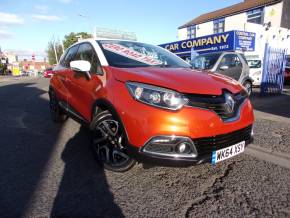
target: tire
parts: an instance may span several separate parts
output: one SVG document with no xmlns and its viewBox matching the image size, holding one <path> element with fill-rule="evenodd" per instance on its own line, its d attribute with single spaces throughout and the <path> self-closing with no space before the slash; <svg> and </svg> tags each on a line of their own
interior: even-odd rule
<svg viewBox="0 0 290 218">
<path fill-rule="evenodd" d="M 49 103 L 51 118 L 53 122 L 57 123 L 61 123 L 67 120 L 68 117 L 59 105 L 59 103 L 54 91 L 52 90 L 50 90 L 49 93 Z"/>
<path fill-rule="evenodd" d="M 245 81 L 243 85 L 247 92 L 248 92 L 249 96 L 252 94 L 252 83 L 248 81 Z"/>
<path fill-rule="evenodd" d="M 135 165 L 136 161 L 127 155 L 126 148 L 127 140 L 125 132 L 123 127 L 120 121 L 114 117 L 107 109 L 97 114 L 94 118 L 92 122 L 91 128 L 93 132 L 92 141 L 92 146 L 95 158 L 97 159 L 98 163 L 102 166 L 107 170 L 117 172 L 124 172 L 129 170 Z"/>
</svg>

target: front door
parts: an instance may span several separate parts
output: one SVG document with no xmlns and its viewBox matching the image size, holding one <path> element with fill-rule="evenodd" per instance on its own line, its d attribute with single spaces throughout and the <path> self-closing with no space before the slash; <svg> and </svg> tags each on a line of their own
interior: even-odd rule
<svg viewBox="0 0 290 218">
<path fill-rule="evenodd" d="M 90 72 L 91 79 L 85 73 L 81 72 L 72 71 L 69 80 L 70 89 L 71 93 L 71 97 L 69 100 L 69 105 L 84 118 L 88 123 L 91 119 L 91 114 L 94 101 L 96 93 L 100 86 L 102 86 L 102 69 L 100 64 L 96 53 L 93 47 L 90 43 L 87 42 L 80 44 L 76 55 L 74 60 L 83 60 L 87 61 L 91 63 L 91 68 Z"/>
</svg>

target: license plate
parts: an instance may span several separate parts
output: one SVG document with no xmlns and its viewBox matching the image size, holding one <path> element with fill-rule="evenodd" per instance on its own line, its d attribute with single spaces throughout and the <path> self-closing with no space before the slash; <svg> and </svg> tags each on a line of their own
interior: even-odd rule
<svg viewBox="0 0 290 218">
<path fill-rule="evenodd" d="M 243 141 L 236 144 L 219 150 L 213 151 L 212 156 L 212 164 L 215 164 L 219 162 L 230 158 L 239 154 L 243 152 L 245 147 L 245 141 Z"/>
</svg>

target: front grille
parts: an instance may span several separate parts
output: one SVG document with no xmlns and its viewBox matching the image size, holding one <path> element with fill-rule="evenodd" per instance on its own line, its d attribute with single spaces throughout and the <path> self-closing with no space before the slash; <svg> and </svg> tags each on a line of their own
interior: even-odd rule
<svg viewBox="0 0 290 218">
<path fill-rule="evenodd" d="M 198 155 L 202 155 L 211 154 L 213 150 L 214 151 L 217 150 L 233 145 L 242 141 L 246 141 L 251 139 L 251 137 L 252 125 L 251 125 L 247 127 L 227 134 L 224 134 L 211 137 L 202 138 L 196 139 L 192 139 L 196 148 Z"/>
<path fill-rule="evenodd" d="M 165 153 L 170 153 L 174 152 L 174 149 L 172 145 L 166 144 L 162 144 L 152 143 L 150 144 L 151 143 L 147 144 L 145 148 L 147 152 L 148 151 L 156 153 L 162 153 L 167 154 Z"/>
<path fill-rule="evenodd" d="M 231 94 L 227 91 L 223 91 L 223 95 L 205 95 L 187 94 L 185 95 L 188 100 L 189 100 L 187 104 L 188 106 L 200 108 L 214 111 L 222 120 L 226 121 L 232 118 L 234 118 L 238 116 L 240 112 L 240 108 L 243 103 L 248 96 L 247 92 L 243 90 L 242 91 L 236 94 Z M 226 96 L 225 98 L 226 93 L 229 93 L 232 97 L 234 101 L 235 105 L 232 112 L 229 112 L 227 109 Z"/>
</svg>

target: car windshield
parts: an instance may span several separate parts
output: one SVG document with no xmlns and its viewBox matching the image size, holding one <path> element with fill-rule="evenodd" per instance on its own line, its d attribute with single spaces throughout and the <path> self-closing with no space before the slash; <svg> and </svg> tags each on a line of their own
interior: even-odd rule
<svg viewBox="0 0 290 218">
<path fill-rule="evenodd" d="M 196 56 L 191 62 L 193 68 L 196 69 L 206 70 L 210 69 L 214 66 L 221 54 L 222 53 L 213 53 L 211 54 L 204 54 Z"/>
<path fill-rule="evenodd" d="M 137 67 L 161 67 L 184 68 L 189 68 L 190 66 L 185 62 L 181 59 L 175 55 L 157 46 L 147 44 L 138 42 L 127 41 L 109 40 L 99 40 L 98 43 L 99 43 L 106 58 L 110 66 L 122 68 Z"/>
<path fill-rule="evenodd" d="M 249 68 L 261 68 L 261 60 L 247 60 Z"/>
</svg>

